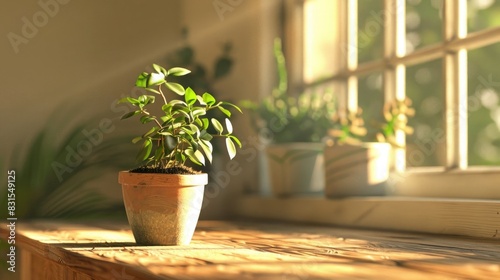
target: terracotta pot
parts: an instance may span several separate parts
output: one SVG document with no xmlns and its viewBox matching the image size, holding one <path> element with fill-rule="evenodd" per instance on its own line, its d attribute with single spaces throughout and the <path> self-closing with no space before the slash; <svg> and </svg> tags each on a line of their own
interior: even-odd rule
<svg viewBox="0 0 500 280">
<path fill-rule="evenodd" d="M 132 173 L 122 170 L 119 174 L 119 182 L 122 186 L 123 198 L 128 220 L 137 243 L 143 245 L 188 245 L 192 238 L 199 216 L 203 199 L 204 187 L 207 183 L 207 174 L 186 175 L 141 173 Z"/>
<path fill-rule="evenodd" d="M 324 143 L 288 143 L 286 144 L 279 144 L 269 145 L 266 149 L 267 161 L 269 172 L 271 188 L 273 195 L 278 196 L 286 196 L 300 194 L 322 193 L 324 188 L 324 159 L 323 155 L 324 147 Z"/>
<path fill-rule="evenodd" d="M 359 145 L 336 145 L 325 148 L 325 196 L 331 197 L 363 196 L 384 195 L 386 191 L 389 175 L 391 148 L 390 144 L 386 143 L 363 143 Z"/>
</svg>

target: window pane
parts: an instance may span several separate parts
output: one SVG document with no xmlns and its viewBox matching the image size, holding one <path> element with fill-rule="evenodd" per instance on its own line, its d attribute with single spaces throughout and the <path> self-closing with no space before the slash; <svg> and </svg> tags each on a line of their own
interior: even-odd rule
<svg viewBox="0 0 500 280">
<path fill-rule="evenodd" d="M 445 149 L 445 132 L 443 122 L 443 110 L 444 108 L 442 74 L 442 59 L 429 62 L 406 68 L 406 85 L 407 95 L 413 102 L 413 106 L 416 112 L 415 116 L 409 120 L 409 125 L 414 128 L 414 133 L 407 136 L 407 168 L 422 166 L 435 166 L 444 165 Z"/>
<path fill-rule="evenodd" d="M 407 0 L 406 5 L 406 42 L 407 46 L 406 48 L 408 54 L 418 48 L 440 42 L 442 41 L 442 0 Z"/>
<path fill-rule="evenodd" d="M 383 54 L 383 41 L 384 27 L 383 23 L 384 19 L 384 9 L 383 0 L 364 0 L 358 2 L 358 62 L 362 63 L 368 61 L 381 59 Z"/>
<path fill-rule="evenodd" d="M 500 0 L 468 0 L 468 32 L 472 32 L 481 30 L 487 28 L 498 26 L 500 26 Z"/>
<path fill-rule="evenodd" d="M 382 72 L 377 72 L 364 76 L 360 76 L 358 79 L 358 105 L 363 111 L 362 116 L 367 130 L 366 141 L 376 141 L 376 135 L 380 130 L 381 124 L 383 120 L 383 107 L 384 103 L 383 84 Z"/>
<path fill-rule="evenodd" d="M 304 80 L 306 83 L 310 82 L 333 75 L 334 71 L 335 56 L 334 49 L 334 27 L 338 24 L 336 18 L 331 14 L 335 11 L 336 1 L 326 0 L 309 0 L 304 3 Z"/>
<path fill-rule="evenodd" d="M 471 51 L 468 54 L 468 120 L 468 133 L 469 165 L 500 165 L 500 93 L 500 72 L 497 62 L 491 58 L 500 56 L 500 44 L 495 44 L 490 46 Z"/>
</svg>

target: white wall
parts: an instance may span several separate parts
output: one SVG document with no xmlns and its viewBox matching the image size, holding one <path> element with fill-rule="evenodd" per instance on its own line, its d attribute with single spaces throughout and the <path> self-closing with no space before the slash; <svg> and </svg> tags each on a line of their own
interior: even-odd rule
<svg viewBox="0 0 500 280">
<path fill-rule="evenodd" d="M 218 82 L 215 86 L 221 97 L 236 101 L 243 98 L 255 99 L 270 92 L 275 80 L 275 68 L 272 55 L 272 40 L 277 34 L 277 6 L 280 0 L 164 0 L 130 1 L 109 0 L 105 1 L 40 0 L 36 1 L 5 1 L 0 4 L 0 49 L 0 118 L 2 137 L 0 152 L 3 169 L 8 169 L 8 159 L 14 147 L 19 143 L 28 142 L 45 123 L 52 111 L 64 109 L 69 102 L 77 100 L 84 115 L 92 115 L 103 111 L 115 120 L 122 114 L 110 106 L 120 97 L 130 93 L 137 75 L 148 65 L 161 59 L 172 50 L 181 45 L 180 30 L 185 24 L 190 30 L 190 41 L 194 46 L 201 61 L 211 64 L 220 52 L 220 44 L 229 41 L 233 43 L 234 68 L 229 76 Z M 204 215 L 208 217 L 230 216 L 233 198 L 241 193 L 244 185 L 252 187 L 257 183 L 256 161 L 252 156 L 255 149 L 250 142 L 244 153 L 236 158 L 236 163 L 242 168 L 238 176 L 230 176 L 230 187 L 222 189 L 210 202 Z M 252 140 L 247 116 L 240 116 L 236 122 L 236 132 L 246 144 Z M 115 174 L 98 184 L 116 184 Z M 116 121 L 118 130 L 127 130 L 129 125 Z M 226 170 L 225 162 L 221 162 L 221 169 Z"/>
<path fill-rule="evenodd" d="M 110 103 L 122 93 L 129 93 L 136 75 L 149 63 L 168 52 L 179 39 L 179 1 L 169 0 L 160 0 L 148 1 L 148 5 L 137 1 L 122 1 L 116 0 L 100 1 L 40 0 L 38 1 L 5 1 L 1 3 L 0 44 L 0 94 L 5 101 L 1 102 L 0 119 L 2 131 L 8 132 L 9 138 L 4 134 L 0 151 L 2 158 L 10 152 L 14 143 L 27 138 L 46 121 L 48 115 L 68 99 L 90 101 L 82 110 L 92 114 L 100 108 L 109 111 Z M 48 10 L 54 11 L 50 16 L 39 3 L 50 3 Z M 22 19 L 27 19 L 28 24 Z"/>
<path fill-rule="evenodd" d="M 275 67 L 272 50 L 274 38 L 279 35 L 279 10 L 281 0 L 184 0 L 182 8 L 183 23 L 190 29 L 190 41 L 206 65 L 211 65 L 214 59 L 220 52 L 220 46 L 223 42 L 230 41 L 233 45 L 234 68 L 229 76 L 218 82 L 215 86 L 218 95 L 222 98 L 232 100 L 250 99 L 256 100 L 261 96 L 269 94 L 276 82 Z M 221 161 L 217 166 L 215 175 L 218 179 L 206 188 L 206 199 L 209 203 L 202 213 L 202 218 L 229 217 L 233 214 L 233 205 L 238 202 L 236 198 L 246 190 L 258 188 L 257 155 L 259 147 L 250 126 L 247 111 L 244 115 L 236 116 L 235 123 L 235 132 L 244 143 L 244 147 L 232 162 Z"/>
</svg>

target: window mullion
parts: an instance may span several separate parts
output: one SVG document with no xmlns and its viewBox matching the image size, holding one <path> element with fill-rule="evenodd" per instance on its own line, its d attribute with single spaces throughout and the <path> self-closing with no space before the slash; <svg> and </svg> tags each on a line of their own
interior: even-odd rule
<svg viewBox="0 0 500 280">
<path fill-rule="evenodd" d="M 445 51 L 444 61 L 445 89 L 445 102 L 446 106 L 445 115 L 446 139 L 446 169 L 467 169 L 467 125 L 467 49 L 462 49 L 454 50 L 450 48 Z M 466 0 L 459 0 L 455 1 L 444 1 L 444 34 L 445 46 L 458 39 L 465 38 L 467 34 L 467 5 Z"/>
<path fill-rule="evenodd" d="M 390 62 L 392 58 L 404 56 L 406 51 L 405 24 L 405 0 L 385 0 L 384 5 L 385 14 L 384 29 L 384 60 Z M 405 88 L 405 66 L 400 63 L 398 64 L 388 64 L 384 71 L 384 94 L 385 102 L 389 102 L 393 100 L 402 100 L 406 97 Z M 404 149 L 396 149 L 394 155 L 396 163 L 394 167 L 396 171 L 405 171 L 406 153 Z M 401 146 L 405 146 L 405 133 L 402 131 L 396 131 L 396 143 Z"/>
<path fill-rule="evenodd" d="M 357 0 L 346 0 L 344 1 L 338 1 L 338 13 L 339 17 L 338 36 L 339 45 L 338 54 L 339 72 L 341 76 L 346 77 L 338 82 L 339 104 L 341 111 L 347 110 L 348 111 L 356 111 L 358 106 L 357 95 L 357 76 L 349 76 L 348 73 L 357 68 L 357 12 Z"/>
</svg>

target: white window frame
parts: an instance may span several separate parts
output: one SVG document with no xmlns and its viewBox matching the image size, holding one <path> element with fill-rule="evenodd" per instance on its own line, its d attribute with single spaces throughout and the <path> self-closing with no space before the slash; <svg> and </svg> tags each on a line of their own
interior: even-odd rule
<svg viewBox="0 0 500 280">
<path fill-rule="evenodd" d="M 463 149 L 467 147 L 467 131 L 466 110 L 461 111 L 457 108 L 467 108 L 466 83 L 467 65 L 465 48 L 470 50 L 500 42 L 500 27 L 492 28 L 466 35 L 464 29 L 465 17 L 465 0 L 446 0 L 444 15 L 447 27 L 441 43 L 418 49 L 408 54 L 404 54 L 404 20 L 405 12 L 386 17 L 385 32 L 391 36 L 385 39 L 384 59 L 358 64 L 356 58 L 343 56 L 345 52 L 340 44 L 336 50 L 337 60 L 331 62 L 336 68 L 335 75 L 321 82 L 335 82 L 345 98 L 341 100 L 347 108 L 354 109 L 357 105 L 357 76 L 383 70 L 385 83 L 384 87 L 385 99 L 404 98 L 405 80 L 405 66 L 418 64 L 440 58 L 444 58 L 443 71 L 446 76 L 445 91 L 446 109 L 452 117 L 446 125 L 447 142 L 446 165 L 440 168 L 415 168 L 402 171 L 403 182 L 393 190 L 392 195 L 375 197 L 352 197 L 340 199 L 333 199 L 322 196 L 306 196 L 276 197 L 259 194 L 243 194 L 233 209 L 238 216 L 248 218 L 324 224 L 329 225 L 469 236 L 498 240 L 500 236 L 498 225 L 500 217 L 500 168 L 467 167 L 466 154 Z M 303 35 L 293 34 L 302 31 L 303 12 L 303 0 L 283 0 L 286 8 L 285 47 L 291 81 L 290 89 L 302 90 L 321 83 L 303 84 Z M 331 0 L 338 3 L 337 11 L 333 11 L 339 22 L 337 33 L 344 45 L 356 50 L 357 27 L 353 18 L 349 20 L 345 17 L 357 4 L 357 0 Z M 385 0 L 385 7 L 394 7 L 405 4 L 404 0 Z M 398 141 L 404 141 L 404 135 L 398 135 Z M 399 157 L 405 158 L 404 151 Z"/>
<path fill-rule="evenodd" d="M 443 58 L 444 99 L 445 103 L 445 133 L 446 159 L 444 168 L 405 168 L 406 157 L 404 149 L 397 151 L 395 157 L 398 179 L 390 195 L 459 198 L 490 199 L 500 199 L 500 168 L 492 167 L 468 167 L 467 150 L 467 51 L 495 43 L 500 43 L 500 27 L 494 27 L 467 35 L 467 0 L 443 1 L 443 40 L 439 43 L 418 49 L 406 55 L 405 0 L 384 0 L 384 48 L 383 57 L 379 60 L 358 64 L 357 57 L 357 10 L 358 0 L 337 0 L 337 6 L 338 30 L 333 34 L 338 34 L 338 47 L 335 51 L 336 61 L 332 61 L 338 68 L 332 77 L 307 84 L 302 83 L 303 53 L 302 36 L 298 36 L 302 31 L 303 18 L 302 14 L 305 0 L 285 1 L 287 20 L 285 29 L 286 47 L 293 88 L 305 89 L 336 81 L 336 91 L 340 93 L 340 107 L 356 111 L 358 101 L 357 76 L 383 70 L 384 82 L 383 88 L 385 101 L 405 99 L 405 68 L 409 66 Z M 405 145 L 405 134 L 400 130 L 396 135 L 396 142 Z"/>
</svg>

